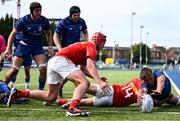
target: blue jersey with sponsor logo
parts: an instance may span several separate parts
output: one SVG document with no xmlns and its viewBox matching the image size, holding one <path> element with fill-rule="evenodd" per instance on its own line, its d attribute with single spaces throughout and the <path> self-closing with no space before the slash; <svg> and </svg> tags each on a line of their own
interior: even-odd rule
<svg viewBox="0 0 180 121">
<path fill-rule="evenodd" d="M 162 71 L 158 70 L 155 70 L 153 73 L 154 79 L 154 83 L 152 84 L 148 84 L 144 82 L 142 85 L 142 87 L 144 87 L 148 89 L 148 93 L 152 93 L 152 90 L 156 90 L 157 84 L 157 78 L 161 76 L 162 75 L 164 75 Z M 161 95 L 153 96 L 153 98 L 158 100 L 162 100 L 166 98 L 167 98 L 171 91 L 171 86 L 170 81 L 166 76 L 165 83 L 164 87 L 161 93 Z"/>
<path fill-rule="evenodd" d="M 76 23 L 72 22 L 71 18 L 69 17 L 71 16 L 69 16 L 65 18 L 61 20 L 60 20 L 56 28 L 55 32 L 61 36 L 60 41 L 61 39 L 61 46 L 64 47 L 65 47 L 76 42 L 79 42 L 81 37 L 81 32 L 87 29 L 86 23 L 85 23 L 84 19 L 80 18 L 79 19 Z"/>
<path fill-rule="evenodd" d="M 50 28 L 49 20 L 43 16 L 40 17 L 37 21 L 33 21 L 31 18 L 30 14 L 29 14 L 23 17 L 18 21 L 17 22 L 15 26 L 16 29 L 19 33 L 21 30 L 22 34 L 22 40 L 20 40 L 24 43 L 23 44 L 31 46 L 42 45 L 42 35 L 43 35 L 45 31 L 49 30 Z"/>
</svg>

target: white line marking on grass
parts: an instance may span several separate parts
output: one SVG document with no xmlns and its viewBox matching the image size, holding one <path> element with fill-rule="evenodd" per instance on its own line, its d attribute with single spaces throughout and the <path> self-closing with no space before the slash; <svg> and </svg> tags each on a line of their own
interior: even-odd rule
<svg viewBox="0 0 180 121">
<path fill-rule="evenodd" d="M 58 109 L 45 109 L 31 108 L 0 108 L 0 111 L 58 111 L 62 112 L 60 111 L 64 112 L 65 110 L 60 108 Z M 121 110 L 117 111 L 119 110 L 114 111 L 110 111 L 106 110 L 107 111 L 103 110 L 99 110 L 99 112 L 97 109 L 96 111 L 92 111 L 92 113 L 123 113 L 121 114 L 125 113 L 124 114 L 128 113 L 129 115 L 129 112 L 125 111 L 119 111 Z M 168 115 L 166 114 L 171 115 L 180 115 L 180 112 L 153 112 L 148 114 L 163 114 Z M 137 114 L 144 114 L 142 113 L 135 111 L 133 113 L 133 111 L 130 113 Z M 145 114 L 147 113 L 143 113 Z"/>
<path fill-rule="evenodd" d="M 13 86 L 22 86 L 26 84 L 24 84 L 16 84 Z"/>
</svg>

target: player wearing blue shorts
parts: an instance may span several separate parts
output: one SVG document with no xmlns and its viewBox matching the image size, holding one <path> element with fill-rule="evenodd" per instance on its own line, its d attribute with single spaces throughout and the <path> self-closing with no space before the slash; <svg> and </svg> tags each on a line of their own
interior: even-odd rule
<svg viewBox="0 0 180 121">
<path fill-rule="evenodd" d="M 29 56 L 25 58 L 24 57 L 24 61 L 22 65 L 24 66 L 25 78 L 25 89 L 28 90 L 29 90 L 30 75 L 30 70 L 32 62 L 32 58 L 33 57 Z M 18 32 L 15 37 L 14 42 L 15 49 L 13 50 L 15 51 L 19 44 L 19 43 L 22 39 L 22 32 Z M 10 87 L 11 88 L 15 87 L 14 86 L 14 84 L 16 80 L 17 74 L 16 74 L 11 78 Z"/>
<path fill-rule="evenodd" d="M 171 87 L 170 80 L 164 75 L 162 71 L 158 70 L 154 70 L 153 72 L 150 68 L 143 68 L 141 71 L 141 76 L 140 74 L 141 79 L 145 80 L 147 81 L 142 84 L 142 87 L 147 88 L 147 93 L 151 95 L 154 101 L 155 106 L 157 106 L 161 105 L 165 103 L 177 105 L 178 104 L 180 104 L 180 97 L 174 96 L 171 92 Z"/>
<path fill-rule="evenodd" d="M 81 38 L 86 41 L 88 40 L 88 35 L 87 26 L 85 20 L 80 17 L 80 13 L 81 11 L 79 7 L 77 6 L 71 6 L 69 10 L 69 16 L 59 21 L 58 26 L 57 24 L 56 29 L 53 38 L 55 44 L 59 51 L 63 48 L 77 42 L 81 42 L 80 41 Z M 62 87 L 60 89 L 60 96 L 62 96 L 62 89 L 64 84 L 62 84 Z M 66 83 L 66 81 L 63 82 Z"/>
<path fill-rule="evenodd" d="M 4 54 L 7 55 L 11 54 L 12 50 L 12 44 L 15 36 L 17 32 L 22 32 L 22 39 L 19 43 L 18 47 L 17 47 L 15 52 L 14 55 L 12 67 L 6 74 L 4 80 L 6 84 L 8 84 L 13 75 L 17 73 L 21 65 L 23 64 L 24 58 L 30 57 L 32 56 L 36 63 L 39 67 L 40 74 L 39 77 L 39 89 L 44 89 L 46 78 L 47 62 L 45 54 L 43 49 L 43 45 L 42 41 L 44 33 L 46 33 L 49 47 L 49 51 L 52 51 L 52 34 L 49 22 L 49 20 L 45 17 L 41 15 L 41 11 L 42 7 L 41 7 L 40 3 L 36 2 L 32 2 L 30 5 L 30 14 L 26 15 L 17 21 L 14 28 L 9 36 L 8 41 L 7 48 Z"/>
</svg>

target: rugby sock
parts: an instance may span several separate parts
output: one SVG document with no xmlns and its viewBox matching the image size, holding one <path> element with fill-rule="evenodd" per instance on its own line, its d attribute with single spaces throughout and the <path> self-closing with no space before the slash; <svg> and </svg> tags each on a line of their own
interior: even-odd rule
<svg viewBox="0 0 180 121">
<path fill-rule="evenodd" d="M 68 99 L 64 98 L 65 99 L 59 99 L 57 102 L 57 104 L 61 106 L 62 105 L 68 102 Z"/>
<path fill-rule="evenodd" d="M 11 89 L 14 87 L 14 82 L 10 81 L 9 86 Z"/>
<path fill-rule="evenodd" d="M 15 83 L 16 79 L 17 78 L 12 78 L 11 81 L 13 83 Z"/>
<path fill-rule="evenodd" d="M 74 99 L 72 100 L 71 100 L 69 109 L 77 108 L 77 107 L 80 103 L 80 99 Z"/>
<path fill-rule="evenodd" d="M 27 77 L 25 79 L 25 89 L 28 90 L 29 90 L 29 85 L 30 79 L 31 78 Z"/>
<path fill-rule="evenodd" d="M 39 90 L 44 90 L 45 85 L 46 81 L 46 79 L 44 78 L 39 77 Z"/>
<path fill-rule="evenodd" d="M 25 83 L 29 83 L 30 81 L 30 77 L 25 77 Z"/>
<path fill-rule="evenodd" d="M 16 80 L 16 74 L 12 76 L 9 86 L 11 87 L 9 88 L 13 88 L 14 86 L 14 84 Z"/>
<path fill-rule="evenodd" d="M 17 94 L 17 98 L 26 97 L 24 98 L 29 98 L 30 92 L 28 91 L 19 91 Z"/>
</svg>

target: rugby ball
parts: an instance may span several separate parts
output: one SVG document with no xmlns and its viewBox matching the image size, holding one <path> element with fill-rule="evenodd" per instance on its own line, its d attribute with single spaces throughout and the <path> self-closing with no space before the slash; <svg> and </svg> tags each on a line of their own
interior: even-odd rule
<svg viewBox="0 0 180 121">
<path fill-rule="evenodd" d="M 145 94 L 147 95 L 144 95 L 142 101 L 140 103 L 139 107 L 141 112 L 146 113 L 147 113 L 151 112 L 154 106 L 154 103 L 152 98 L 149 94 Z"/>
</svg>

